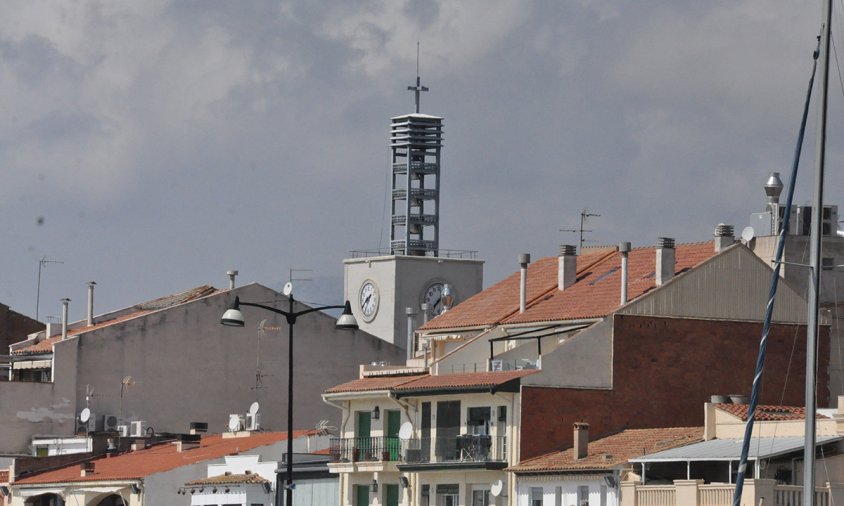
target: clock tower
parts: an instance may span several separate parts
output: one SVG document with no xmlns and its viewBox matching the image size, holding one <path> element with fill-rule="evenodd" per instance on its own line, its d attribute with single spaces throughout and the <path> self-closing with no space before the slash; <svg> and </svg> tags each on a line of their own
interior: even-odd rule
<svg viewBox="0 0 844 506">
<path fill-rule="evenodd" d="M 440 249 L 439 241 L 441 161 L 443 118 L 419 113 L 419 93 L 429 90 L 421 84 L 417 71 L 416 85 L 407 88 L 415 93 L 416 112 L 392 118 L 390 127 L 391 175 L 391 230 L 389 251 L 352 251 L 352 258 L 344 260 L 344 298 L 350 302 L 361 329 L 403 348 L 407 346 L 407 309 L 417 313 L 416 326 L 482 290 L 483 261 L 477 259 L 474 251 Z"/>
</svg>

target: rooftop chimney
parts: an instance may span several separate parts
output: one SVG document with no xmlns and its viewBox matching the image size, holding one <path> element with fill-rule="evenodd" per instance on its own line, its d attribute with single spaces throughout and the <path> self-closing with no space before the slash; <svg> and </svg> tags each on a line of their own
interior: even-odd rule
<svg viewBox="0 0 844 506">
<path fill-rule="evenodd" d="M 658 237 L 656 241 L 656 286 L 661 286 L 670 281 L 674 276 L 675 253 L 674 252 L 674 239 L 667 237 Z"/>
<path fill-rule="evenodd" d="M 772 172 L 769 177 L 764 187 L 768 200 L 768 204 L 778 204 L 778 200 L 783 188 L 783 184 L 779 176 L 779 172 Z"/>
<path fill-rule="evenodd" d="M 721 223 L 716 226 L 714 234 L 714 251 L 719 252 L 735 243 L 734 228 L 732 225 L 728 225 Z"/>
<path fill-rule="evenodd" d="M 574 434 L 574 460 L 578 460 L 584 458 L 588 455 L 589 424 L 585 422 L 576 422 L 573 424 Z"/>
<path fill-rule="evenodd" d="M 530 254 L 526 253 L 522 253 L 518 255 L 518 261 L 520 265 L 521 278 L 520 281 L 520 313 L 524 313 L 526 309 L 526 296 L 527 274 L 528 265 L 531 261 Z"/>
<path fill-rule="evenodd" d="M 627 287 L 628 285 L 628 255 L 631 248 L 631 242 L 621 242 L 618 246 L 618 250 L 621 255 L 621 285 L 620 304 L 622 305 L 626 303 L 628 299 Z"/>
<path fill-rule="evenodd" d="M 228 270 L 227 274 L 229 278 L 229 289 L 231 290 L 235 288 L 235 280 L 236 276 L 240 273 L 236 270 Z"/>
<path fill-rule="evenodd" d="M 65 340 L 67 338 L 68 316 L 68 307 L 71 300 L 68 298 L 61 299 L 62 305 L 62 323 L 61 332 L 62 340 Z"/>
<path fill-rule="evenodd" d="M 561 245 L 560 250 L 560 255 L 558 261 L 558 289 L 562 291 L 572 285 L 576 281 L 577 265 L 576 245 Z"/>
<path fill-rule="evenodd" d="M 88 295 L 87 318 L 87 326 L 93 326 L 94 322 L 93 312 L 94 296 L 94 289 L 96 282 L 91 280 L 88 284 Z"/>
</svg>

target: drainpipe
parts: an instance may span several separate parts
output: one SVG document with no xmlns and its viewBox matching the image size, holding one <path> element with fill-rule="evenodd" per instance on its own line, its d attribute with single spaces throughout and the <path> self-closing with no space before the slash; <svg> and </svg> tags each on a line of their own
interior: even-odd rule
<svg viewBox="0 0 844 506">
<path fill-rule="evenodd" d="M 68 309 L 69 303 L 72 299 L 66 298 L 61 299 L 62 305 L 62 322 L 61 335 L 63 341 L 67 338 L 68 316 Z"/>
<path fill-rule="evenodd" d="M 415 310 L 411 307 L 406 307 L 407 325 L 407 360 L 413 358 L 415 349 L 414 348 L 413 343 L 414 321 L 417 314 Z"/>
<path fill-rule="evenodd" d="M 235 287 L 235 280 L 236 276 L 240 273 L 236 270 L 228 270 L 227 274 L 229 278 L 229 290 L 233 290 Z"/>
<path fill-rule="evenodd" d="M 620 304 L 623 305 L 628 301 L 628 278 L 629 274 L 628 267 L 628 258 L 631 247 L 631 242 L 621 242 L 618 247 L 621 257 L 621 285 Z"/>
<path fill-rule="evenodd" d="M 518 255 L 518 261 L 520 265 L 521 276 L 520 283 L 520 313 L 524 313 L 526 309 L 526 295 L 527 273 L 528 264 L 531 262 L 530 254 L 526 253 L 522 253 Z"/>
<path fill-rule="evenodd" d="M 94 289 L 96 282 L 91 280 L 88 284 L 88 288 L 87 325 L 92 327 L 94 323 L 93 311 L 94 297 Z"/>
</svg>

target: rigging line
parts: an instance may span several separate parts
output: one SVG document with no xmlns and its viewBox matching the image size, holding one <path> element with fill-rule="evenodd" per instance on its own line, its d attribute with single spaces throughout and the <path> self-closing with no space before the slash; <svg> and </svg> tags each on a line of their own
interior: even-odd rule
<svg viewBox="0 0 844 506">
<path fill-rule="evenodd" d="M 831 36 L 832 48 L 833 48 L 834 58 L 836 65 L 837 72 L 842 93 L 842 96 L 844 96 L 844 79 L 842 79 L 841 66 L 838 57 L 835 42 L 835 38 Z"/>
<path fill-rule="evenodd" d="M 837 279 L 833 276 L 833 291 L 834 301 L 830 315 L 831 321 L 830 336 L 835 336 L 840 336 L 840 329 L 838 309 L 839 300 L 837 293 Z M 837 368 L 840 384 L 840 388 L 839 392 L 844 392 L 844 374 L 842 374 L 844 367 L 842 364 L 842 354 L 841 339 L 840 337 L 834 340 L 837 346 L 838 364 L 837 362 L 838 370 Z M 829 352 L 833 352 L 831 348 Z M 833 340 L 830 338 L 830 342 Z"/>
<path fill-rule="evenodd" d="M 775 265 L 771 275 L 769 297 L 765 312 L 765 316 L 753 382 L 747 420 L 742 445 L 741 453 L 732 504 L 736 506 L 740 506 L 749 453 L 751 439 L 763 374 L 768 335 L 770 330 L 785 241 L 787 234 L 800 159 L 814 81 L 821 44 L 821 38 L 819 34 L 817 48 L 814 52 L 812 69 L 805 100 L 798 137 L 795 149 L 783 220 L 780 225 L 779 236 L 775 258 Z"/>
</svg>

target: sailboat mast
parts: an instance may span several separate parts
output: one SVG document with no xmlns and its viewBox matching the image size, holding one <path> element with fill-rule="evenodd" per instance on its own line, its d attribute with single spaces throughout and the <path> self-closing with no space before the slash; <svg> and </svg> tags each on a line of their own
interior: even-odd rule
<svg viewBox="0 0 844 506">
<path fill-rule="evenodd" d="M 810 248 L 810 272 L 811 277 L 808 287 L 807 329 L 806 354 L 805 427 L 803 505 L 814 506 L 816 415 L 816 385 L 819 297 L 821 266 L 824 170 L 825 166 L 830 48 L 832 0 L 823 0 L 823 27 L 820 46 L 821 72 L 819 83 L 819 101 L 814 185 Z"/>
</svg>

